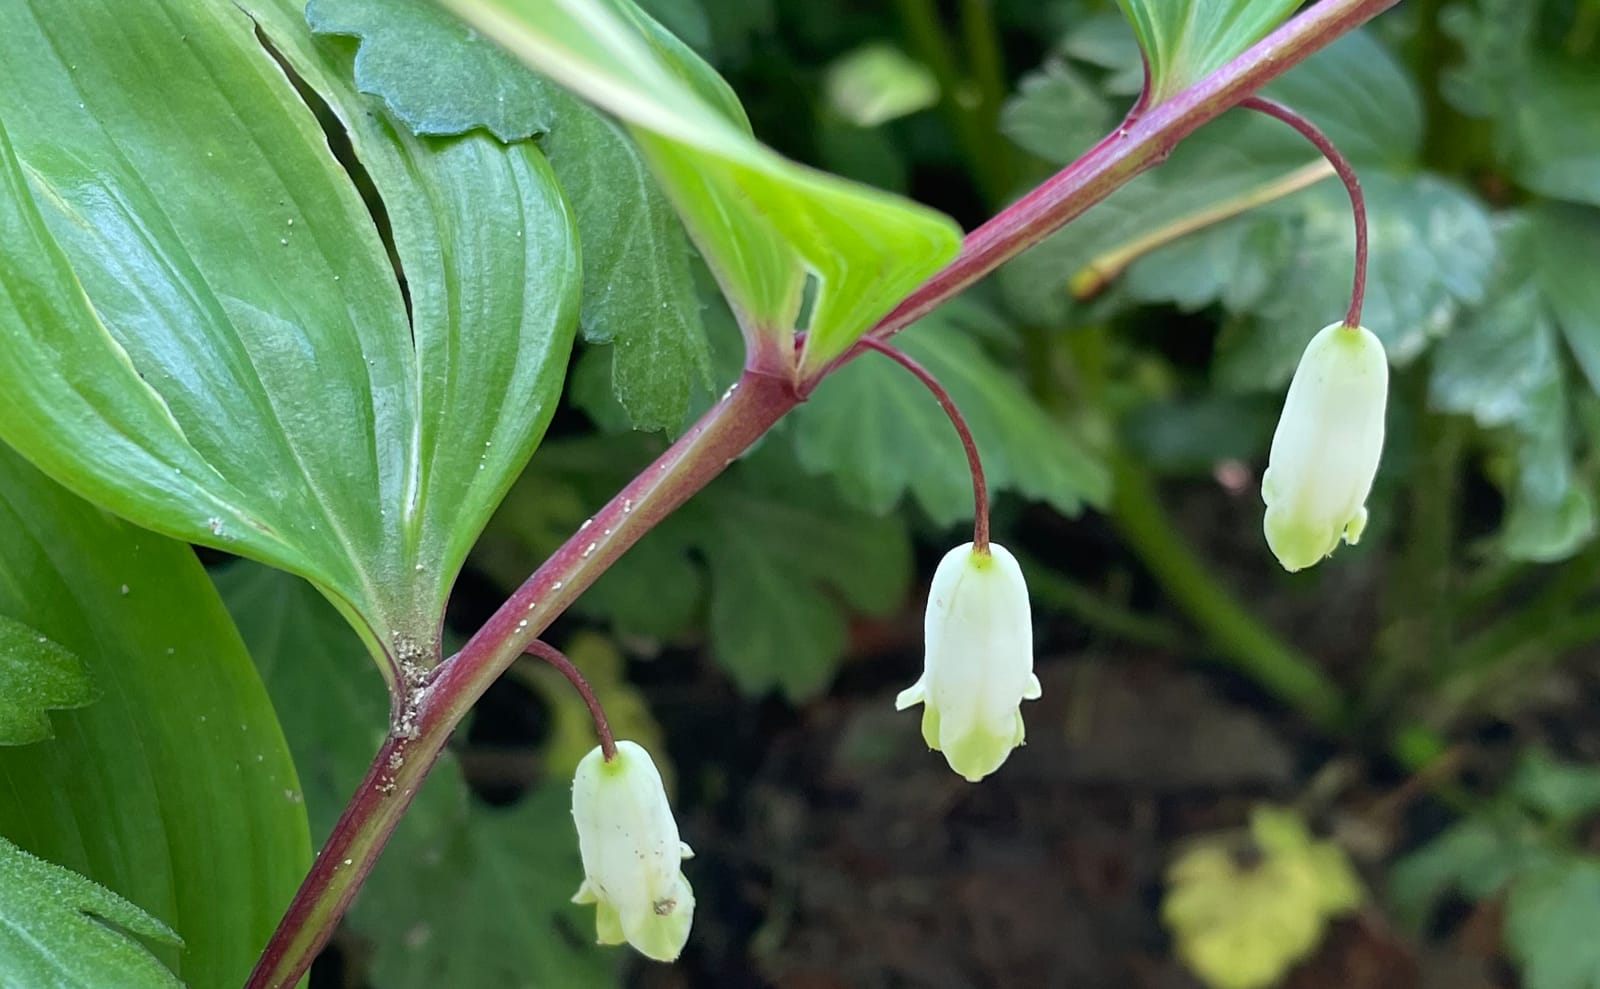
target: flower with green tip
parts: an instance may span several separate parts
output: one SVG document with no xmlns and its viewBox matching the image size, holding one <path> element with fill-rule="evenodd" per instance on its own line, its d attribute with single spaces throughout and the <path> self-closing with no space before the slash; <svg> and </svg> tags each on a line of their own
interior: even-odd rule
<svg viewBox="0 0 1600 989">
<path fill-rule="evenodd" d="M 1025 737 L 1020 701 L 1039 698 L 1042 689 L 1033 671 L 1031 611 L 1024 577 L 1014 556 L 1000 545 L 991 543 L 985 552 L 968 543 L 949 552 L 940 563 L 933 578 L 925 622 L 925 669 L 920 679 L 895 699 L 899 711 L 920 703 L 924 705 L 922 731 L 928 746 L 943 753 L 952 770 L 973 783 L 994 772 Z"/>
<path fill-rule="evenodd" d="M 1368 521 L 1365 503 L 1379 464 L 1384 437 L 1388 366 L 1383 344 L 1366 328 L 1336 323 L 1324 328 L 1308 344 L 1291 383 L 1271 448 L 1269 466 L 1261 482 L 1265 506 L 1264 530 L 1269 547 L 1290 573 L 1311 566 L 1332 553 L 1341 539 L 1354 546 Z"/>
<path fill-rule="evenodd" d="M 574 776 L 572 807 L 585 878 L 572 902 L 596 904 L 597 941 L 602 944 L 628 943 L 647 957 L 668 963 L 678 957 L 687 941 L 695 903 L 691 887 L 681 870 L 681 861 L 692 856 L 690 848 L 681 841 L 660 774 L 646 750 L 632 741 L 619 741 L 609 762 L 598 746 L 581 761 Z"/>
</svg>

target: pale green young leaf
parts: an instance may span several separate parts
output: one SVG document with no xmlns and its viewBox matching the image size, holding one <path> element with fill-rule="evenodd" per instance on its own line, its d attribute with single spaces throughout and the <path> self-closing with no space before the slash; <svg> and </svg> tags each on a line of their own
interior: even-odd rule
<svg viewBox="0 0 1600 989">
<path fill-rule="evenodd" d="M 39 741 L 53 736 L 48 711 L 81 707 L 91 702 L 98 694 L 81 659 L 71 652 L 25 624 L 0 614 L 0 745 L 18 745 Z"/>
<path fill-rule="evenodd" d="M 28 625 L 82 659 L 102 696 L 86 708 L 52 713 L 53 739 L 0 750 L 0 836 L 125 896 L 182 936 L 186 946 L 151 945 L 158 957 L 194 988 L 241 985 L 311 860 L 305 809 L 295 771 L 269 699 L 222 605 L 189 547 L 113 519 L 52 483 L 8 449 L 0 445 L 0 614 L 26 617 Z M 102 979 L 86 983 L 97 988 L 125 983 Z M 54 985 L 50 981 L 19 980 L 15 985 Z M 353 633 L 345 631 L 354 652 L 362 651 Z M 0 880 L 0 897 L 13 887 Z M 0 972 L 17 973 L 0 961 Z"/>
<path fill-rule="evenodd" d="M 888 513 L 907 495 L 940 527 L 972 518 L 973 505 L 969 471 L 961 443 L 943 410 L 917 379 L 881 355 L 867 353 L 831 375 L 806 404 L 791 414 L 796 457 L 807 471 L 832 476 L 847 499 L 872 514 Z M 1107 470 L 1084 441 L 1045 412 L 1027 393 L 1023 384 L 986 353 L 974 335 L 974 328 L 992 317 L 975 304 L 948 304 L 895 341 L 939 379 L 966 417 L 979 447 L 990 491 L 1014 493 L 1050 504 L 1066 514 L 1075 514 L 1086 504 L 1102 504 L 1109 491 Z"/>
<path fill-rule="evenodd" d="M 554 87 L 519 64 L 512 56 L 487 42 L 431 0 L 312 0 L 304 5 L 304 16 L 314 33 L 354 37 L 361 40 L 354 61 L 353 79 L 358 90 L 381 98 L 392 115 L 418 136 L 451 136 L 482 127 L 504 142 L 514 142 L 548 132 L 559 113 L 551 103 Z"/>
<path fill-rule="evenodd" d="M 1400 859 L 1389 872 L 1389 901 L 1401 926 L 1414 931 L 1423 929 L 1448 893 L 1458 891 L 1478 901 L 1498 894 L 1522 871 L 1548 863 L 1551 854 L 1543 844 L 1537 826 L 1514 808 L 1497 806 L 1459 822 L 1427 844 Z"/>
<path fill-rule="evenodd" d="M 170 945 L 181 943 L 172 931 L 128 901 L 77 874 L 36 857 L 0 837 L 0 969 L 7 985 L 61 989 L 101 989 L 112 984 L 124 989 L 181 989 L 182 983 L 133 936 Z"/>
<path fill-rule="evenodd" d="M 803 362 L 807 370 L 821 367 L 958 249 L 960 232 L 949 220 L 915 204 L 790 163 L 753 139 L 728 90 L 711 69 L 626 0 L 445 0 L 446 5 L 550 76 L 624 121 L 631 129 L 741 319 L 748 340 L 774 359 L 786 362 L 807 279 L 816 281 Z"/>
<path fill-rule="evenodd" d="M 939 84 L 932 71 L 895 46 L 883 43 L 872 43 L 858 48 L 838 58 L 827 67 L 824 74 L 824 90 L 828 107 L 841 118 L 859 127 L 872 128 L 937 105 L 940 95 Z"/>
<path fill-rule="evenodd" d="M 563 785 L 549 784 L 512 812 L 494 812 L 473 802 L 454 755 L 447 751 L 430 773 L 353 906 L 347 924 L 371 943 L 374 984 L 386 988 L 521 985 L 533 976 L 552 985 L 605 986 L 613 957 L 589 945 L 583 912 L 567 902 L 582 878 Z M 360 643 L 332 608 L 298 578 L 249 562 L 238 562 L 219 573 L 215 578 L 281 714 L 304 782 L 306 807 L 319 840 L 327 834 L 385 735 L 389 708 L 382 682 L 360 656 Z"/>
<path fill-rule="evenodd" d="M 1299 6 L 1299 0 L 1118 0 L 1139 42 L 1147 67 L 1147 103 L 1156 105 L 1228 62 L 1270 31 Z"/>
</svg>

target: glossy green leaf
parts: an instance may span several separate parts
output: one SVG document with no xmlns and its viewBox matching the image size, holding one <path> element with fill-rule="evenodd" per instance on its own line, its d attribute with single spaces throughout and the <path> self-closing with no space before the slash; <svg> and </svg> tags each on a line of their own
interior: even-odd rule
<svg viewBox="0 0 1600 989">
<path fill-rule="evenodd" d="M 0 614 L 0 745 L 24 744 L 52 737 L 48 711 L 81 707 L 91 702 L 98 694 L 80 658 L 27 625 Z"/>
<path fill-rule="evenodd" d="M 958 249 L 960 232 L 949 220 L 912 203 L 790 163 L 754 140 L 730 93 L 711 69 L 626 0 L 444 0 L 446 5 L 546 73 L 628 124 L 737 312 L 749 343 L 786 365 L 808 278 L 814 281 L 803 364 L 806 370 L 821 367 Z"/>
<path fill-rule="evenodd" d="M 0 333 L 15 359 L 0 367 L 0 434 L 73 488 L 158 531 L 262 559 L 310 577 L 350 615 L 377 649 L 427 654 L 445 594 L 467 547 L 553 413 L 576 312 L 578 267 L 570 220 L 547 166 L 532 144 L 505 146 L 482 134 L 445 142 L 413 139 L 348 83 L 349 59 L 317 49 L 293 0 L 250 4 L 267 37 L 333 104 L 384 203 L 408 294 L 403 297 L 379 230 L 308 108 L 238 6 L 166 0 L 134 8 L 22 4 L 0 11 L 0 116 L 12 142 L 1 147 Z"/>
<path fill-rule="evenodd" d="M 129 902 L 77 874 L 33 856 L 0 837 L 0 969 L 8 985 L 62 989 L 100 989 L 113 984 L 124 989 L 179 989 L 182 984 L 152 955 L 128 935 L 113 929 L 113 924 L 136 936 L 172 945 L 179 943 L 173 932 Z"/>
<path fill-rule="evenodd" d="M 833 374 L 792 417 L 796 456 L 807 471 L 832 475 L 849 501 L 874 514 L 887 513 L 908 494 L 941 527 L 973 517 L 971 478 L 960 440 L 941 407 L 916 378 L 881 355 L 866 354 Z M 973 334 L 973 326 L 990 317 L 978 307 L 957 302 L 943 308 L 897 338 L 896 343 L 940 379 L 966 417 L 978 445 L 991 492 L 1009 491 L 1047 503 L 1068 514 L 1076 514 L 1085 503 L 1102 504 L 1109 492 L 1107 469 L 1080 438 L 1052 418 L 1028 394 L 1023 384 L 986 353 Z"/>
<path fill-rule="evenodd" d="M 1299 6 L 1299 0 L 1118 0 L 1139 42 L 1147 66 L 1147 102 L 1152 106 L 1194 83 L 1238 55 L 1280 23 Z"/>
<path fill-rule="evenodd" d="M 482 126 L 506 141 L 539 133 L 564 196 L 575 217 L 582 246 L 581 328 L 587 342 L 612 345 L 612 387 L 634 427 L 653 431 L 681 426 L 692 383 L 708 375 L 706 344 L 688 258 L 691 249 L 684 230 L 626 129 L 537 75 L 430 0 L 317 0 L 306 9 L 313 31 L 358 37 L 354 74 L 360 89 L 381 97 L 397 118 L 417 134 L 460 133 Z M 441 65 L 449 78 L 435 80 Z"/>
<path fill-rule="evenodd" d="M 614 956 L 588 946 L 587 930 L 582 912 L 567 902 L 582 878 L 563 785 L 551 784 L 508 813 L 489 810 L 472 801 L 454 755 L 447 752 L 434 767 L 357 899 L 346 923 L 371 943 L 373 983 L 385 989 L 518 985 L 603 986 Z M 360 644 L 333 609 L 300 579 L 243 561 L 217 574 L 217 581 L 282 716 L 305 786 L 305 799 L 316 835 L 325 836 L 362 776 L 386 729 L 389 707 L 382 683 L 360 656 Z"/>
<path fill-rule="evenodd" d="M 390 113 L 414 133 L 423 136 L 454 136 L 482 127 L 504 142 L 514 142 L 550 131 L 556 112 L 551 103 L 555 91 L 548 82 L 525 69 L 508 53 L 482 41 L 476 33 L 430 0 L 312 0 L 304 5 L 304 16 L 314 32 L 359 38 L 352 76 L 359 91 L 382 98 Z"/>
<path fill-rule="evenodd" d="M 442 612 L 444 595 L 484 523 L 530 455 L 554 413 L 563 382 L 577 311 L 579 266 L 572 219 L 542 153 L 531 143 L 504 145 L 479 132 L 451 140 L 416 137 L 381 115 L 351 87 L 349 46 L 310 37 L 299 17 L 297 0 L 246 3 L 270 41 L 327 102 L 338 117 L 383 201 L 409 294 L 421 414 L 413 441 L 420 474 L 412 504 L 377 510 L 380 519 L 403 509 L 405 557 L 417 581 L 432 594 L 418 603 L 431 637 Z"/>
<path fill-rule="evenodd" d="M 157 955 L 193 989 L 231 989 L 242 983 L 310 862 L 309 838 L 299 785 L 269 699 L 209 581 L 188 547 L 113 519 L 50 482 L 6 448 L 0 446 L 0 614 L 15 616 L 84 659 L 103 696 L 85 709 L 53 713 L 54 739 L 0 751 L 0 834 L 31 852 L 82 874 L 133 902 L 184 937 L 186 948 L 157 947 Z"/>
<path fill-rule="evenodd" d="M 1505 937 L 1509 955 L 1520 965 L 1525 989 L 1600 989 L 1600 944 L 1593 936 L 1593 925 L 1600 914 L 1600 858 L 1573 855 L 1519 878 L 1512 888 L 1506 907 Z"/>
</svg>

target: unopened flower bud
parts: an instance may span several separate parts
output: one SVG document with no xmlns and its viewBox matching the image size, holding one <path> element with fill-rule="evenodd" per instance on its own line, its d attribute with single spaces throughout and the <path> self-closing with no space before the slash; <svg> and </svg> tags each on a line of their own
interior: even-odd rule
<svg viewBox="0 0 1600 989">
<path fill-rule="evenodd" d="M 1267 543 L 1282 565 L 1291 572 L 1309 567 L 1333 552 L 1340 539 L 1356 544 L 1368 519 L 1365 504 L 1379 463 L 1384 437 L 1388 366 L 1382 343 L 1368 329 L 1336 323 L 1320 331 L 1307 346 L 1291 383 L 1270 452 L 1269 467 L 1261 483 L 1266 510 L 1264 524 Z"/>
<path fill-rule="evenodd" d="M 597 941 L 602 944 L 628 943 L 646 956 L 659 961 L 676 960 L 688 938 L 694 907 L 694 896 L 680 864 L 693 853 L 681 840 L 660 775 L 647 751 L 632 741 L 620 741 L 610 762 L 598 746 L 581 761 L 575 773 L 572 805 L 585 879 L 572 901 L 597 905 Z"/>
<path fill-rule="evenodd" d="M 1017 561 L 1004 547 L 991 543 L 987 552 L 978 552 L 971 542 L 949 552 L 940 563 L 932 581 L 925 625 L 925 671 L 919 680 L 895 699 L 898 711 L 923 703 L 922 733 L 929 747 L 942 752 L 952 769 L 973 783 L 995 771 L 1025 738 L 1020 701 L 1040 697 L 1040 685 L 1033 672 L 1031 613 L 1025 581 Z"/>
</svg>

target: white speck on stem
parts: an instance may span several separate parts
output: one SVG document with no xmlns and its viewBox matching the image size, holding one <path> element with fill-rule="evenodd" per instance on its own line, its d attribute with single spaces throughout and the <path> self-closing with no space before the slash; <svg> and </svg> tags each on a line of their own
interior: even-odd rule
<svg viewBox="0 0 1600 989">
<path fill-rule="evenodd" d="M 555 581 L 552 586 L 552 590 L 560 590 L 563 585 L 563 581 Z"/>
<path fill-rule="evenodd" d="M 585 558 L 589 557 L 597 548 L 597 542 L 590 542 L 581 555 Z"/>
</svg>

